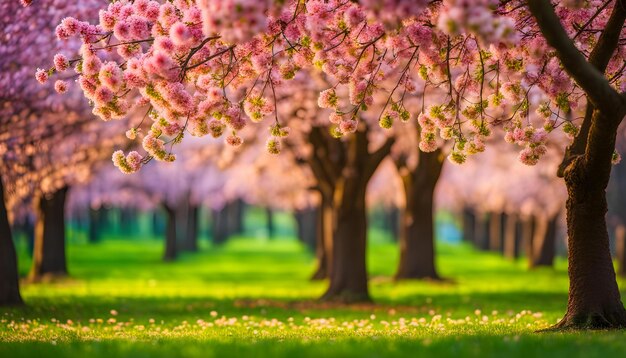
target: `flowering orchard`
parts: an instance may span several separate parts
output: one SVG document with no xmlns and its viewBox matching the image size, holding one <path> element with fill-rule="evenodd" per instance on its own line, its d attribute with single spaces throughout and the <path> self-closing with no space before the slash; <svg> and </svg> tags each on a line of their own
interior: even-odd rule
<svg viewBox="0 0 626 358">
<path fill-rule="evenodd" d="M 358 2 L 335 0 L 301 0 L 279 1 L 231 0 L 115 1 L 100 10 L 98 22 L 82 16 L 63 18 L 55 33 L 61 41 L 79 37 L 83 43 L 78 53 L 60 53 L 54 56 L 54 66 L 36 71 L 37 80 L 46 83 L 59 72 L 73 67 L 80 87 L 93 106 L 93 113 L 107 121 L 145 112 L 144 120 L 152 121 L 148 129 L 140 123 L 128 128 L 127 138 L 142 142 L 143 152 L 114 153 L 114 165 L 129 174 L 151 160 L 174 161 L 173 147 L 186 135 L 224 137 L 228 145 L 242 145 L 241 130 L 250 122 L 272 120 L 266 147 L 270 153 L 278 154 L 290 132 L 278 109 L 281 93 L 295 91 L 292 82 L 304 73 L 321 75 L 329 84 L 319 93 L 318 106 L 329 110 L 330 133 L 355 151 L 345 169 L 367 179 L 389 150 L 390 141 L 374 153 L 367 150 L 369 127 L 362 119 L 375 116 L 381 128 L 388 130 L 408 121 L 418 124 L 420 150 L 431 153 L 442 147 L 452 162 L 464 163 L 468 156 L 484 151 L 490 137 L 500 136 L 522 148 L 518 158 L 525 164 L 534 165 L 546 154 L 551 132 L 561 131 L 573 138 L 558 169 L 568 188 L 567 210 L 570 286 L 567 314 L 558 327 L 626 327 L 626 311 L 622 305 L 611 261 L 605 215 L 607 206 L 605 194 L 611 163 L 620 160 L 615 150 L 616 130 L 626 114 L 626 103 L 624 71 L 626 67 L 625 0 L 584 1 L 516 0 L 363 0 Z M 364 215 L 348 215 L 338 209 L 336 235 L 352 232 Z M 352 203 L 364 193 L 364 183 L 346 177 L 343 203 Z M 367 296 L 363 262 L 358 263 L 360 283 L 353 288 Z M 355 247 L 343 240 L 336 240 L 335 252 L 354 252 Z M 68 90 L 69 82 L 54 82 L 58 93 Z M 407 104 L 416 98 L 422 102 L 417 111 Z M 331 280 L 331 292 L 340 285 L 346 280 Z M 359 256 L 364 256 L 364 244 L 360 241 Z"/>
<path fill-rule="evenodd" d="M 60 41 L 79 36 L 84 42 L 78 54 L 55 54 L 53 67 L 36 71 L 40 82 L 71 67 L 79 75 L 76 81 L 93 105 L 93 113 L 105 120 L 121 118 L 136 110 L 146 111 L 153 124 L 145 134 L 131 127 L 126 136 L 141 139 L 145 154 L 116 152 L 112 160 L 123 172 L 134 172 L 150 159 L 171 161 L 175 158 L 165 143 L 181 141 L 186 133 L 197 136 L 225 136 L 228 143 L 237 146 L 243 141 L 237 134 L 246 124 L 274 115 L 267 144 L 268 152 L 279 153 L 281 140 L 289 130 L 276 112 L 276 88 L 286 86 L 300 70 L 324 72 L 331 85 L 319 94 L 319 107 L 334 109 L 329 116 L 333 136 L 340 137 L 356 131 L 360 112 L 371 110 L 376 99 L 382 101 L 378 115 L 380 126 L 389 129 L 394 122 L 417 120 L 421 128 L 420 150 L 435 151 L 440 141 L 451 142 L 449 159 L 462 164 L 467 156 L 483 151 L 494 126 L 503 126 L 506 141 L 521 145 L 520 161 L 533 165 L 545 154 L 548 134 L 558 128 L 573 136 L 578 132 L 577 108 L 585 101 L 584 94 L 565 72 L 522 1 L 363 1 L 361 5 L 347 1 L 292 0 L 279 7 L 270 1 L 163 1 L 115 1 L 100 11 L 97 24 L 68 16 L 55 30 Z M 598 30 L 606 23 L 613 5 L 611 1 L 562 1 L 555 8 L 567 30 L 583 53 L 588 54 L 597 42 Z M 624 87 L 623 65 L 626 52 L 622 46 L 609 63 L 607 69 L 613 87 Z M 424 93 L 443 89 L 445 93 L 424 103 L 420 113 L 410 113 L 403 102 L 418 91 Z M 55 90 L 65 92 L 69 83 L 56 81 Z"/>
</svg>

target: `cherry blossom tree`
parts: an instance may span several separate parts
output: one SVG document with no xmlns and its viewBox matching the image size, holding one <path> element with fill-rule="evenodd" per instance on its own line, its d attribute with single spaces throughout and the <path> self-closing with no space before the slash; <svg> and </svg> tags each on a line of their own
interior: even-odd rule
<svg viewBox="0 0 626 358">
<path fill-rule="evenodd" d="M 360 4 L 342 1 L 302 0 L 274 3 L 249 0 L 160 2 L 141 0 L 132 2 L 116 1 L 101 11 L 98 26 L 67 17 L 56 30 L 60 40 L 79 35 L 84 42 L 77 60 L 80 86 L 87 97 L 94 102 L 94 112 L 105 120 L 125 116 L 138 95 L 141 103 L 150 102 L 153 125 L 142 141 L 146 156 L 134 153 L 116 159 L 116 164 L 128 171 L 137 171 L 150 157 L 169 162 L 176 158 L 164 147 L 167 137 L 178 142 L 186 129 L 196 135 L 221 134 L 228 128 L 227 142 L 236 146 L 242 142 L 237 133 L 246 123 L 244 116 L 255 122 L 272 113 L 276 115 L 267 147 L 270 152 L 279 152 L 284 132 L 276 111 L 276 90 L 301 68 L 318 68 L 336 81 L 320 94 L 320 106 L 333 109 L 329 117 L 334 137 L 347 136 L 354 154 L 369 157 L 363 136 L 353 132 L 363 125 L 363 113 L 372 107 L 375 93 L 386 93 L 387 99 L 378 118 L 380 126 L 388 129 L 395 121 L 411 119 L 403 101 L 417 89 L 409 74 L 418 73 L 430 88 L 445 88 L 447 92 L 417 117 L 421 127 L 420 148 L 427 152 L 435 150 L 437 135 L 451 143 L 450 160 L 461 164 L 470 155 L 482 152 L 494 126 L 503 126 L 506 139 L 523 147 L 519 159 L 532 166 L 546 153 L 547 134 L 559 128 L 575 137 L 561 168 L 569 191 L 568 218 L 571 282 L 568 311 L 558 327 L 621 327 L 626 325 L 626 314 L 619 295 L 608 248 L 605 190 L 614 153 L 615 133 L 626 112 L 626 99 L 622 96 L 624 52 L 620 45 L 626 11 L 622 0 L 596 2 L 534 0 L 497 2 L 492 0 L 396 1 L 365 0 Z M 346 182 L 345 198 L 362 193 L 363 184 Z M 582 120 L 568 115 L 581 105 L 587 106 Z M 528 114 L 535 110 L 543 116 L 542 123 L 530 120 Z M 357 224 L 356 219 L 338 214 L 339 222 Z M 346 168 L 370 167 L 360 158 Z M 36 74 L 42 82 L 49 75 L 43 69 Z M 110 58 L 110 49 L 116 48 L 119 58 Z"/>
<path fill-rule="evenodd" d="M 59 79 L 53 84 L 48 82 L 43 89 L 32 76 L 32 68 L 43 65 L 51 52 L 63 51 L 72 52 L 79 47 L 77 40 L 62 44 L 55 41 L 55 32 L 47 24 L 60 21 L 64 13 L 71 11 L 86 17 L 97 14 L 97 2 L 81 2 L 78 6 L 56 1 L 49 1 L 48 6 L 23 8 L 16 2 L 6 2 L 0 5 L 1 16 L 0 20 L 3 30 L 0 48 L 0 71 L 3 75 L 0 82 L 0 178 L 3 182 L 3 212 L 8 212 L 10 222 L 36 211 L 34 256 L 30 279 L 37 280 L 51 276 L 62 276 L 66 274 L 64 204 L 67 187 L 86 179 L 95 165 L 109 160 L 111 149 L 124 143 L 124 137 L 119 132 L 128 126 L 126 120 L 108 124 L 94 122 L 91 109 L 83 99 L 79 90 L 69 89 L 68 78 Z M 63 56 L 55 56 L 55 66 L 62 68 L 69 65 Z M 9 231 L 2 234 L 2 240 L 12 240 Z M 52 89 L 67 96 L 50 95 Z M 16 260 L 7 259 L 3 264 L 10 264 Z M 12 245 L 7 245 L 7 255 L 12 256 L 9 249 Z"/>
</svg>

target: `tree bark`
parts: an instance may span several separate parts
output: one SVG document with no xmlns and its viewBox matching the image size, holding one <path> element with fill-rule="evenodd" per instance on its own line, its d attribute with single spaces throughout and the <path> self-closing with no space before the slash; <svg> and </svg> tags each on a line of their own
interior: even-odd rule
<svg viewBox="0 0 626 358">
<path fill-rule="evenodd" d="M 225 208 L 224 208 L 226 216 L 225 218 L 227 227 L 226 228 L 227 236 L 239 234 L 243 233 L 244 229 L 244 220 L 245 202 L 240 199 L 236 199 L 226 204 Z"/>
<path fill-rule="evenodd" d="M 346 302 L 370 301 L 367 281 L 366 258 L 366 238 L 367 222 L 365 200 L 365 186 L 361 179 L 355 175 L 341 181 L 335 195 L 335 226 L 333 242 L 332 269 L 330 276 L 330 286 L 321 299 Z"/>
<path fill-rule="evenodd" d="M 498 252 L 502 251 L 502 242 L 503 220 L 503 214 L 495 211 L 490 214 L 489 227 L 489 250 Z"/>
<path fill-rule="evenodd" d="M 163 258 L 164 261 L 173 261 L 177 258 L 178 254 L 177 249 L 177 242 L 176 219 L 176 210 L 172 207 L 166 204 L 163 204 L 163 208 L 165 212 L 166 216 L 165 241 L 165 246 Z"/>
<path fill-rule="evenodd" d="M 475 244 L 476 248 L 483 251 L 487 251 L 489 249 L 490 237 L 490 222 L 491 216 L 487 213 L 477 213 L 476 217 L 475 234 Z"/>
<path fill-rule="evenodd" d="M 463 216 L 462 220 L 463 224 L 463 241 L 465 241 L 476 245 L 476 216 L 473 210 L 469 208 L 463 208 Z"/>
<path fill-rule="evenodd" d="M 557 217 L 556 217 L 550 219 L 544 218 L 538 218 L 532 242 L 532 253 L 529 264 L 531 268 L 544 266 L 552 268 L 556 251 Z"/>
<path fill-rule="evenodd" d="M 0 175 L 0 306 L 19 305 L 23 303 L 20 293 L 19 285 L 17 258 L 13 240 L 4 198 L 4 191 L 2 178 Z"/>
<path fill-rule="evenodd" d="M 401 174 L 405 195 L 406 208 L 403 215 L 400 239 L 400 259 L 395 279 L 431 279 L 435 280 L 439 279 L 435 263 L 435 228 L 433 207 L 434 201 L 434 193 L 443 165 L 443 159 L 441 150 L 430 153 L 420 152 L 418 164 L 414 170 L 410 171 L 400 161 L 396 162 Z"/>
<path fill-rule="evenodd" d="M 367 217 L 365 196 L 367 184 L 382 160 L 387 156 L 393 143 L 393 139 L 389 139 L 378 149 L 370 154 L 369 150 L 368 129 L 363 122 L 363 128 L 349 137 L 345 143 L 345 160 L 340 170 L 333 175 L 334 179 L 333 206 L 334 212 L 333 216 L 334 230 L 332 252 L 332 268 L 329 275 L 330 281 L 329 287 L 321 299 L 346 302 L 370 301 L 367 279 L 366 258 Z"/>
<path fill-rule="evenodd" d="M 228 229 L 227 210 L 226 206 L 223 208 L 218 210 L 214 208 L 211 212 L 212 216 L 212 227 L 211 227 L 213 243 L 219 245 L 220 245 L 227 241 L 229 236 Z"/>
<path fill-rule="evenodd" d="M 186 230 L 184 230 L 185 235 L 184 239 L 181 243 L 181 250 L 191 252 L 198 252 L 198 222 L 199 208 L 197 205 L 189 204 L 186 219 L 183 223 L 187 224 Z"/>
<path fill-rule="evenodd" d="M 504 237 L 503 246 L 504 256 L 509 259 L 516 259 L 519 257 L 520 245 L 521 224 L 518 219 L 518 215 L 514 213 L 509 213 L 506 217 L 504 232 Z"/>
<path fill-rule="evenodd" d="M 268 207 L 265 209 L 266 215 L 266 224 L 267 236 L 269 240 L 274 239 L 275 235 L 274 212 L 272 208 Z"/>
<path fill-rule="evenodd" d="M 41 195 L 37 198 L 36 203 L 37 218 L 35 228 L 35 244 L 33 256 L 33 264 L 28 279 L 35 282 L 47 279 L 67 276 L 66 254 L 65 245 L 66 238 L 65 225 L 65 203 L 68 186 L 58 190 L 49 196 Z"/>
<path fill-rule="evenodd" d="M 294 217 L 296 222 L 297 228 L 297 234 L 299 241 L 303 243 L 309 250 L 315 251 L 316 247 L 317 239 L 317 227 L 318 208 L 311 208 L 313 207 L 294 211 Z"/>
<path fill-rule="evenodd" d="M 311 279 L 314 280 L 319 280 L 329 278 L 332 264 L 333 238 L 334 225 L 333 222 L 333 217 L 332 198 L 328 198 L 323 195 L 322 196 L 319 212 L 317 219 L 316 246 L 317 267 Z"/>
<path fill-rule="evenodd" d="M 569 148 L 559 171 L 563 175 L 568 191 L 567 212 L 569 276 L 570 282 L 567 312 L 556 328 L 586 329 L 591 328 L 626 328 L 626 311 L 621 301 L 610 253 L 609 240 L 605 216 L 607 211 L 606 190 L 610 176 L 611 162 L 615 146 L 617 128 L 626 115 L 626 95 L 617 93 L 605 76 L 607 66 L 619 44 L 620 37 L 626 18 L 626 1 L 621 0 L 614 5 L 609 18 L 588 58 L 579 51 L 563 27 L 550 1 L 546 0 L 528 0 L 528 6 L 548 44 L 554 48 L 556 55 L 567 72 L 584 91 L 588 100 L 588 108 L 579 133 Z"/>
<path fill-rule="evenodd" d="M 626 276 L 626 227 L 622 224 L 618 224 L 615 229 L 616 245 L 616 256 L 618 264 L 618 275 L 622 276 L 622 277 Z"/>
<path fill-rule="evenodd" d="M 100 229 L 99 225 L 101 220 L 100 217 L 101 213 L 100 210 L 96 210 L 90 207 L 89 212 L 89 217 L 88 240 L 89 243 L 97 243 L 100 239 Z"/>
</svg>

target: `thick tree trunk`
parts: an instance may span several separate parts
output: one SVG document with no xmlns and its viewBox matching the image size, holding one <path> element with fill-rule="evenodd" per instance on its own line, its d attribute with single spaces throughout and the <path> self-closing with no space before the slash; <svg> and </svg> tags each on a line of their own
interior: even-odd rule
<svg viewBox="0 0 626 358">
<path fill-rule="evenodd" d="M 29 276 L 29 280 L 34 281 L 39 281 L 45 279 L 63 277 L 68 275 L 66 262 L 65 239 L 66 241 L 65 222 L 65 202 L 68 189 L 69 188 L 65 187 L 58 190 L 48 197 L 41 195 L 36 201 L 37 221 L 35 227 L 35 244 L 33 256 L 33 264 Z"/>
<path fill-rule="evenodd" d="M 463 235 L 462 240 L 471 243 L 476 246 L 476 216 L 473 210 L 469 208 L 463 208 L 463 216 L 462 220 L 463 226 Z"/>
<path fill-rule="evenodd" d="M 605 219 L 607 208 L 605 189 L 608 178 L 604 184 L 597 185 L 597 181 L 590 179 L 596 174 L 588 172 L 579 159 L 573 163 L 571 168 L 566 172 L 565 178 L 568 190 L 567 211 L 569 275 L 570 282 L 567 313 L 556 328 L 626 328 L 626 311 L 623 306 L 617 284 L 610 252 L 608 232 Z"/>
<path fill-rule="evenodd" d="M 333 237 L 334 228 L 333 219 L 332 199 L 328 198 L 324 199 L 324 196 L 322 196 L 318 217 L 317 216 L 316 248 L 317 268 L 311 279 L 316 280 L 327 279 L 330 275 L 332 263 Z"/>
<path fill-rule="evenodd" d="M 531 268 L 545 266 L 549 267 L 553 266 L 554 259 L 556 252 L 557 217 L 549 219 L 545 218 L 538 218 L 536 222 L 535 230 L 532 241 L 532 254 L 530 257 L 529 265 Z"/>
<path fill-rule="evenodd" d="M 23 303 L 20 293 L 18 271 L 17 258 L 8 217 L 4 199 L 4 191 L 2 179 L 0 175 L 0 306 L 14 305 L 18 305 Z"/>
<path fill-rule="evenodd" d="M 176 210 L 168 205 L 164 204 L 163 208 L 166 215 L 165 243 L 165 248 L 163 258 L 164 261 L 174 261 L 177 257 L 178 254 L 177 249 L 177 242 L 176 219 Z"/>
<path fill-rule="evenodd" d="M 620 37 L 626 18 L 626 8 L 623 1 L 616 3 L 593 49 L 587 58 L 577 49 L 569 35 L 563 28 L 551 2 L 546 0 L 529 0 L 527 4 L 548 44 L 555 49 L 555 53 L 568 73 L 587 95 L 587 110 L 578 134 L 568 149 L 559 170 L 565 179 L 568 191 L 567 212 L 569 277 L 570 282 L 567 312 L 556 328 L 586 329 L 591 328 L 626 328 L 626 311 L 621 301 L 610 253 L 609 240 L 605 217 L 607 211 L 606 188 L 609 180 L 618 127 L 626 115 L 626 95 L 618 93 L 611 85 L 604 74 L 613 54 L 620 44 Z"/>
<path fill-rule="evenodd" d="M 623 277 L 626 276 L 626 227 L 622 224 L 617 225 L 615 230 L 616 246 L 616 256 L 618 264 L 618 274 Z"/>
<path fill-rule="evenodd" d="M 516 259 L 519 257 L 520 247 L 521 225 L 520 221 L 518 219 L 518 215 L 514 213 L 506 214 L 506 218 L 504 232 L 503 249 L 505 257 L 511 259 Z"/>
<path fill-rule="evenodd" d="M 187 215 L 182 223 L 186 224 L 186 230 L 183 231 L 185 235 L 181 243 L 181 250 L 191 252 L 198 252 L 198 224 L 199 206 L 190 204 L 187 211 Z"/>
<path fill-rule="evenodd" d="M 351 177 L 341 183 L 337 189 L 335 196 L 335 226 L 333 242 L 332 267 L 330 274 L 330 285 L 322 299 L 347 302 L 370 301 L 367 281 L 366 258 L 366 240 L 367 222 L 365 200 L 365 186 L 358 177 Z"/>
<path fill-rule="evenodd" d="M 388 139 L 383 146 L 371 154 L 368 149 L 369 144 L 367 128 L 363 131 L 359 131 L 350 137 L 345 144 L 346 157 L 340 173 L 336 177 L 333 195 L 333 221 L 335 228 L 333 237 L 332 266 L 329 277 L 330 281 L 329 287 L 322 299 L 348 302 L 363 301 L 370 301 L 368 287 L 366 261 L 367 218 L 366 205 L 366 192 L 367 184 L 382 160 L 387 156 L 393 143 L 393 139 Z"/>
<path fill-rule="evenodd" d="M 430 153 L 420 152 L 418 165 L 412 172 L 401 175 L 404 187 L 406 207 L 403 216 L 400 239 L 400 257 L 399 264 L 395 279 L 439 279 L 435 263 L 435 228 L 433 206 L 435 188 L 442 168 L 443 162 L 441 150 Z"/>
</svg>

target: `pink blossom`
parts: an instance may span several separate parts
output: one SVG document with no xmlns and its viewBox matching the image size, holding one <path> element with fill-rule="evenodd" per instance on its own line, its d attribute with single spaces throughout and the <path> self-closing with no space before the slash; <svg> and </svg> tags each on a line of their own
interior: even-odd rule
<svg viewBox="0 0 626 358">
<path fill-rule="evenodd" d="M 67 58 L 67 57 L 60 53 L 55 55 L 53 60 L 56 71 L 61 72 L 65 71 L 69 66 L 69 62 Z"/>
<path fill-rule="evenodd" d="M 38 68 L 36 72 L 35 77 L 36 79 L 39 83 L 44 84 L 47 82 L 48 78 L 48 73 L 44 69 Z"/>
<path fill-rule="evenodd" d="M 54 85 L 55 91 L 58 93 L 62 94 L 68 91 L 68 83 L 65 81 L 61 80 L 57 80 Z"/>
</svg>

